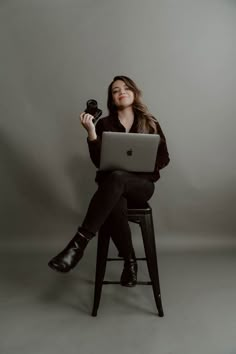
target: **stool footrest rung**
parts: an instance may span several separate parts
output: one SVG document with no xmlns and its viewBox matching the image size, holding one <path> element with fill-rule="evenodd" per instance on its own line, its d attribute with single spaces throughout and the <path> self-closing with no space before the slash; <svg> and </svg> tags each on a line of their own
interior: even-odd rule
<svg viewBox="0 0 236 354">
<path fill-rule="evenodd" d="M 152 285 L 152 282 L 148 281 L 137 281 L 137 285 Z M 104 286 L 105 285 L 112 284 L 120 284 L 120 282 L 118 281 L 103 281 Z"/>
<path fill-rule="evenodd" d="M 124 261 L 124 258 L 107 258 L 107 261 Z M 137 256 L 136 260 L 138 261 L 142 260 L 140 261 L 146 261 L 146 258 L 138 258 Z"/>
</svg>

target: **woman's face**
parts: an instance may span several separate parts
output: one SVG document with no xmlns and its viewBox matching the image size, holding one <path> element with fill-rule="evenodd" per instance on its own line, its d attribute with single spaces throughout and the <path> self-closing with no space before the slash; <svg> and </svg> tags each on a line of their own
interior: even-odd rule
<svg viewBox="0 0 236 354">
<path fill-rule="evenodd" d="M 118 80 L 114 82 L 112 86 L 112 95 L 113 101 L 116 106 L 121 109 L 131 106 L 132 106 L 134 99 L 134 94 L 125 83 L 121 80 Z"/>
</svg>

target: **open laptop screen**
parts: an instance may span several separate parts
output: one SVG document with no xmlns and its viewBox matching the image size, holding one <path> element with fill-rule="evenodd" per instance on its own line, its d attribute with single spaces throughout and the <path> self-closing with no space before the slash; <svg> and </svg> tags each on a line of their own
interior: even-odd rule
<svg viewBox="0 0 236 354">
<path fill-rule="evenodd" d="M 108 132 L 104 131 L 102 137 L 101 157 L 99 170 L 125 170 L 131 172 L 153 172 L 154 170 L 160 140 L 160 136 L 157 134 L 130 133 L 116 132 Z"/>
</svg>

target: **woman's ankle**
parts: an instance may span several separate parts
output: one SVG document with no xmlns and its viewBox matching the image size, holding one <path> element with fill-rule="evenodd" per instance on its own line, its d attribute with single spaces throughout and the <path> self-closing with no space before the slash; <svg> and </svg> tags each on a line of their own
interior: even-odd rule
<svg viewBox="0 0 236 354">
<path fill-rule="evenodd" d="M 77 233 L 77 234 L 81 234 L 79 235 L 84 236 L 87 240 L 91 240 L 94 236 L 95 238 L 95 234 L 86 229 L 82 227 L 79 227 Z"/>
<path fill-rule="evenodd" d="M 127 252 L 125 256 L 124 254 L 124 261 L 126 262 L 130 262 L 132 259 L 132 261 L 136 261 L 136 257 L 134 249 L 132 249 L 128 254 Z"/>
</svg>

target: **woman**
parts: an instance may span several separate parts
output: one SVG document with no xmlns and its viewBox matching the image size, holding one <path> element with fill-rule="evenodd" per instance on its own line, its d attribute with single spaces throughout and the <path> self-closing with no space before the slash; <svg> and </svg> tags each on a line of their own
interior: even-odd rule
<svg viewBox="0 0 236 354">
<path fill-rule="evenodd" d="M 161 138 L 156 159 L 155 169 L 153 173 L 141 173 L 121 171 L 117 170 L 113 171 L 97 171 L 95 180 L 98 184 L 98 188 L 91 200 L 84 220 L 82 224 L 78 229 L 75 235 L 66 247 L 47 264 L 54 270 L 65 273 L 74 268 L 82 257 L 85 249 L 88 243 L 105 222 L 108 226 L 113 240 L 119 251 L 119 255 L 124 257 L 124 267 L 121 276 L 120 283 L 124 286 L 135 286 L 137 282 L 137 264 L 132 242 L 130 229 L 127 216 L 127 203 L 140 204 L 146 202 L 152 197 L 155 188 L 154 184 L 160 177 L 159 170 L 165 167 L 169 162 L 169 156 L 166 144 L 166 139 L 158 122 L 148 111 L 146 106 L 141 102 L 141 92 L 133 80 L 125 76 L 115 76 L 108 88 L 108 97 L 107 104 L 109 115 L 99 120 L 95 127 L 93 121 L 93 116 L 84 112 L 80 116 L 81 123 L 88 133 L 87 141 L 91 159 L 97 168 L 99 168 L 102 136 L 103 131 L 125 132 L 159 134 Z"/>
</svg>

